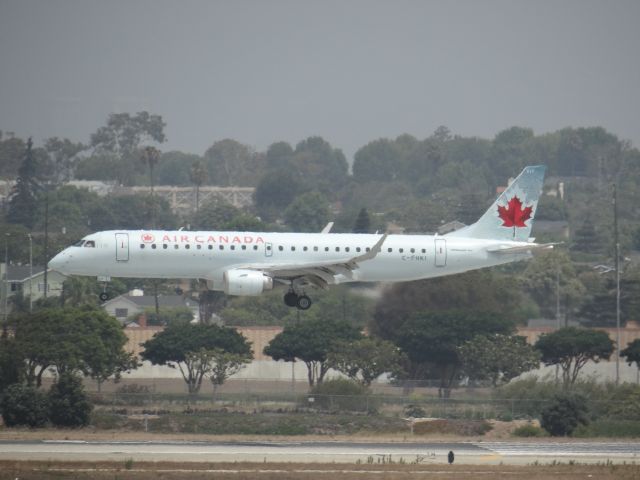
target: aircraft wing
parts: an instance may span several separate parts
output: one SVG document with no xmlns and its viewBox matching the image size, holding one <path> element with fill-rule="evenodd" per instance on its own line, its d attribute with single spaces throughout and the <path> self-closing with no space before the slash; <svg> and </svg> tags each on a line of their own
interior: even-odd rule
<svg viewBox="0 0 640 480">
<path fill-rule="evenodd" d="M 326 261 L 308 262 L 303 263 L 297 262 L 282 262 L 247 264 L 236 266 L 234 268 L 240 268 L 261 271 L 270 276 L 276 280 L 289 281 L 296 279 L 301 280 L 322 288 L 335 283 L 335 277 L 338 275 L 343 275 L 351 278 L 353 271 L 357 269 L 360 263 L 374 258 L 381 250 L 382 245 L 387 238 L 387 234 L 384 234 L 369 251 L 361 255 L 339 259 L 334 258 Z"/>
</svg>

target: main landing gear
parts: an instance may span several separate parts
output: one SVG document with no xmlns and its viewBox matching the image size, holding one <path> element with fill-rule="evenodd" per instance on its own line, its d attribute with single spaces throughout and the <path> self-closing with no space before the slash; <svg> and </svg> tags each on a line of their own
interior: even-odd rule
<svg viewBox="0 0 640 480">
<path fill-rule="evenodd" d="M 289 290 L 284 296 L 284 302 L 287 306 L 292 307 L 296 307 L 301 310 L 306 310 L 310 308 L 312 304 L 312 302 L 310 298 L 304 294 L 299 295 L 293 290 Z"/>
<path fill-rule="evenodd" d="M 98 281 L 103 283 L 103 290 L 99 295 L 99 299 L 103 302 L 107 302 L 105 301 L 109 300 L 109 295 L 106 290 L 107 290 L 107 286 L 109 281 L 110 281 L 110 277 L 98 277 Z"/>
</svg>

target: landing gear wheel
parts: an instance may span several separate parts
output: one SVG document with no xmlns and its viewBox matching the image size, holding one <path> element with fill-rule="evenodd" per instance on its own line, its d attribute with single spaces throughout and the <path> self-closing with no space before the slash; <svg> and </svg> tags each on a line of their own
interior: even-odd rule
<svg viewBox="0 0 640 480">
<path fill-rule="evenodd" d="M 310 298 L 306 295 L 302 295 L 297 298 L 297 308 L 301 310 L 306 310 L 310 308 L 312 304 L 312 302 Z"/>
<path fill-rule="evenodd" d="M 296 307 L 298 303 L 298 295 L 295 294 L 295 292 L 291 291 L 284 295 L 284 304 L 290 307 Z"/>
<path fill-rule="evenodd" d="M 108 300 L 109 299 L 109 295 L 105 292 L 103 292 L 99 294 L 99 296 L 100 300 L 104 302 Z"/>
</svg>

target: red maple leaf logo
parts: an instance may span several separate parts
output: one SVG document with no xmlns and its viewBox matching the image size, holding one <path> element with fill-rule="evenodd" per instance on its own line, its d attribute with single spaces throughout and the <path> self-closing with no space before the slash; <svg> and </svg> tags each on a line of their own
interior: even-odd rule
<svg viewBox="0 0 640 480">
<path fill-rule="evenodd" d="M 141 238 L 144 243 L 151 243 L 154 241 L 154 237 L 152 234 L 146 233 L 144 234 L 143 234 Z"/>
<path fill-rule="evenodd" d="M 525 221 L 531 218 L 532 210 L 531 206 L 522 209 L 522 203 L 518 197 L 515 196 L 508 202 L 507 207 L 502 206 L 498 206 L 498 215 L 503 222 L 502 226 L 507 227 L 526 227 Z"/>
</svg>

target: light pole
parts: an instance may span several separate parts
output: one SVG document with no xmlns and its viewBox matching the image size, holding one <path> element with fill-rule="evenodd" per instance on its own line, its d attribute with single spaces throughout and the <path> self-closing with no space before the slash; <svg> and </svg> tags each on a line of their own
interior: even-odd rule
<svg viewBox="0 0 640 480">
<path fill-rule="evenodd" d="M 30 262 L 29 261 L 30 269 L 29 294 L 30 298 L 30 314 L 33 310 L 33 256 L 32 241 L 32 237 L 31 233 L 27 234 L 29 240 L 29 244 Z"/>
<path fill-rule="evenodd" d="M 618 231 L 618 220 L 617 197 L 617 191 L 616 184 L 613 182 L 613 198 L 614 220 L 615 257 L 616 285 L 616 385 L 619 385 L 620 373 L 619 371 L 620 367 L 620 251 L 619 253 L 620 247 Z"/>
</svg>

